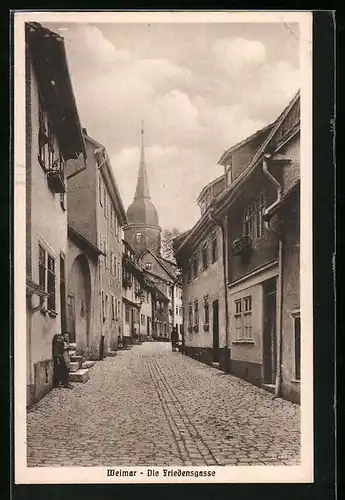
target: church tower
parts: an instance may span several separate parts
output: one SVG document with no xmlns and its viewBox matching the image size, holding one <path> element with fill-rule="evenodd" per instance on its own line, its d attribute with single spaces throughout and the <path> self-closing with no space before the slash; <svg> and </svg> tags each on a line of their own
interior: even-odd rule
<svg viewBox="0 0 345 500">
<path fill-rule="evenodd" d="M 140 256 L 147 248 L 160 255 L 161 251 L 161 228 L 159 225 L 159 219 L 157 211 L 151 200 L 146 167 L 144 151 L 144 130 L 142 125 L 141 133 L 142 137 L 140 163 L 136 188 L 133 203 L 127 208 L 127 216 L 128 224 L 123 228 L 124 232 L 124 238 L 134 250 L 136 255 Z"/>
</svg>

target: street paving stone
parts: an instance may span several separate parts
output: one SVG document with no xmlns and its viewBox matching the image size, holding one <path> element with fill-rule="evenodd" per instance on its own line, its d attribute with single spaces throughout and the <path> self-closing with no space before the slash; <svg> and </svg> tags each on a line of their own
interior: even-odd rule
<svg viewBox="0 0 345 500">
<path fill-rule="evenodd" d="M 90 378 L 87 383 L 74 384 L 73 390 L 55 388 L 27 412 L 27 466 L 154 466 L 193 465 L 197 466 L 228 465 L 298 465 L 300 460 L 300 406 L 281 399 L 273 399 L 271 394 L 244 381 L 171 350 L 170 344 L 149 342 L 125 351 L 119 351 L 117 356 L 98 361 L 91 370 Z"/>
</svg>

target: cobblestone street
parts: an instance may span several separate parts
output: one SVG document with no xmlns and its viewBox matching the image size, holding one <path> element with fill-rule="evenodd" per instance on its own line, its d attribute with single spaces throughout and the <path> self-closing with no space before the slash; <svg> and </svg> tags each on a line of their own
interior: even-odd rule
<svg viewBox="0 0 345 500">
<path fill-rule="evenodd" d="M 271 394 L 246 382 L 172 351 L 169 343 L 146 343 L 125 351 L 119 351 L 117 356 L 96 363 L 91 370 L 90 380 L 85 384 L 74 384 L 73 390 L 55 389 L 27 412 L 27 452 L 28 466 L 82 466 L 199 465 L 295 465 L 299 463 L 300 432 L 300 407 L 282 399 L 273 400 Z"/>
</svg>

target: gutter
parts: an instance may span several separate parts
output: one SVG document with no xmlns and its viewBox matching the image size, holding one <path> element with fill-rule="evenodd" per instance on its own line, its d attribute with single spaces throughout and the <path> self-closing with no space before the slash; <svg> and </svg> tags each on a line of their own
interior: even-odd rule
<svg viewBox="0 0 345 500">
<path fill-rule="evenodd" d="M 281 155 L 277 155 L 273 156 L 269 154 L 264 154 L 262 164 L 263 172 L 268 179 L 277 187 L 277 198 L 264 212 L 264 220 L 265 228 L 278 239 L 279 244 L 278 251 L 278 275 L 277 298 L 277 336 L 278 344 L 276 364 L 276 377 L 274 398 L 279 398 L 281 393 L 282 373 L 282 306 L 283 284 L 282 264 L 283 256 L 283 245 L 282 236 L 273 230 L 270 225 L 271 220 L 269 217 L 271 213 L 280 202 L 282 197 L 282 186 L 278 180 L 274 177 L 268 169 L 268 161 L 290 161 L 290 159 Z"/>
<path fill-rule="evenodd" d="M 226 231 L 227 225 L 227 217 L 225 214 L 224 225 L 218 220 L 213 217 L 212 212 L 208 212 L 209 221 L 210 220 L 221 228 L 222 238 L 222 251 L 223 275 L 224 297 L 225 321 L 225 343 L 226 361 L 225 368 L 227 373 L 231 372 L 230 371 L 229 342 L 229 323 L 228 304 L 227 281 L 227 275 L 228 253 L 228 244 Z"/>
</svg>

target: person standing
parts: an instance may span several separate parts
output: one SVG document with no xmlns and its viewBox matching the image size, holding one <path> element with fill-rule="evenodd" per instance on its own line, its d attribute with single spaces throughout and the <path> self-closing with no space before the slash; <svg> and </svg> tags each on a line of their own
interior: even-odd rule
<svg viewBox="0 0 345 500">
<path fill-rule="evenodd" d="M 62 383 L 63 377 L 63 369 L 61 361 L 61 358 L 63 355 L 64 350 L 63 345 L 63 340 L 60 334 L 55 334 L 53 338 L 52 345 L 53 367 L 53 386 L 58 387 Z"/>
<path fill-rule="evenodd" d="M 65 388 L 73 388 L 73 387 L 69 382 L 70 359 L 69 351 L 70 349 L 69 341 L 69 337 L 67 333 L 63 338 L 63 380 L 63 384 Z"/>
<path fill-rule="evenodd" d="M 179 339 L 178 334 L 176 327 L 173 327 L 172 329 L 171 336 L 172 351 L 173 353 L 176 349 L 177 345 Z"/>
</svg>

